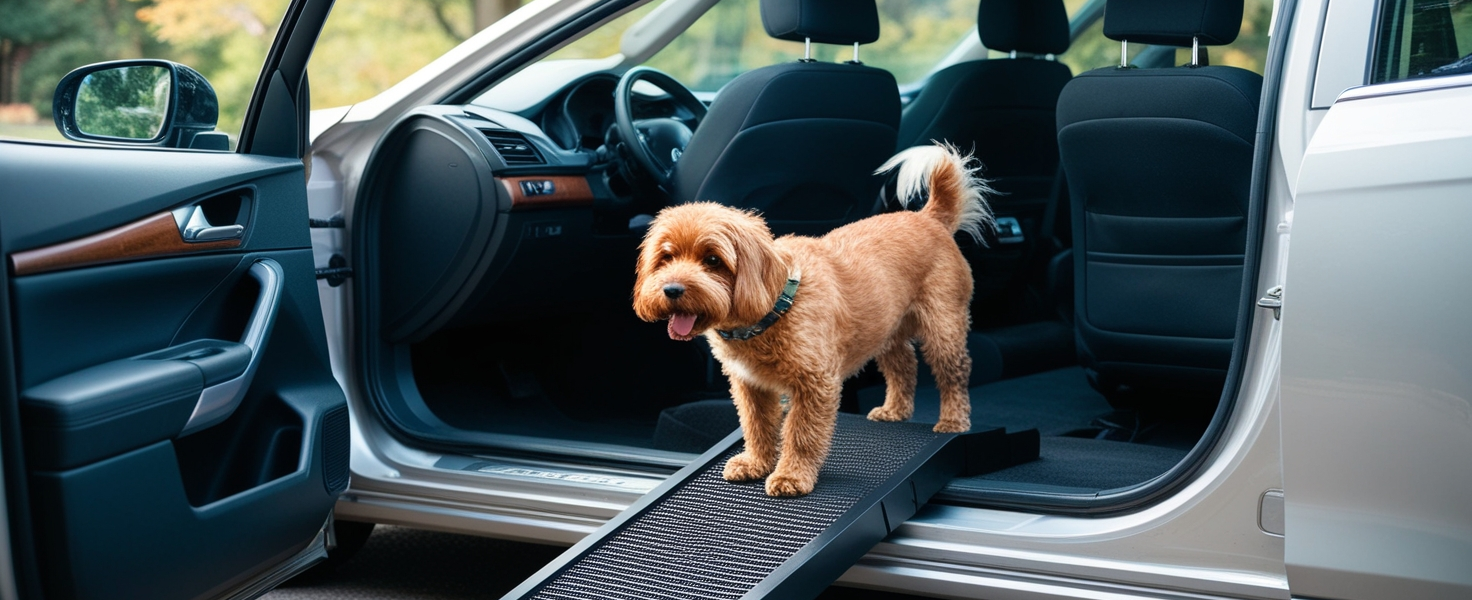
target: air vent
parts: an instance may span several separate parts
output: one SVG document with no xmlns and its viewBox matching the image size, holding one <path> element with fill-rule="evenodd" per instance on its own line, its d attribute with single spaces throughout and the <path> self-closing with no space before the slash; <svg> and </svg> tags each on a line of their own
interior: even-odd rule
<svg viewBox="0 0 1472 600">
<path fill-rule="evenodd" d="M 518 165 L 545 164 L 545 161 L 535 147 L 522 134 L 510 131 L 482 130 L 487 139 L 507 165 Z"/>
</svg>

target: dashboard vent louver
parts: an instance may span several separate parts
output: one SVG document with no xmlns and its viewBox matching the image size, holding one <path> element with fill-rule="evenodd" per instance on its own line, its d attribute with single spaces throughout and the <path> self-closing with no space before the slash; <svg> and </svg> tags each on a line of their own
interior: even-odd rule
<svg viewBox="0 0 1472 600">
<path fill-rule="evenodd" d="M 510 131 L 482 130 L 482 132 L 498 154 L 507 165 L 520 165 L 545 164 L 545 161 L 535 147 L 522 134 Z"/>
</svg>

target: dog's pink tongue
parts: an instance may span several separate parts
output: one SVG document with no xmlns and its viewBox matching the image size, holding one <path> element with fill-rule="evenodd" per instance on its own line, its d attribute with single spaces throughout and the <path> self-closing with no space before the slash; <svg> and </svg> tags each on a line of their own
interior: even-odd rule
<svg viewBox="0 0 1472 600">
<path fill-rule="evenodd" d="M 698 316 L 691 314 L 675 313 L 670 319 L 669 325 L 671 337 L 677 339 L 688 337 Z"/>
</svg>

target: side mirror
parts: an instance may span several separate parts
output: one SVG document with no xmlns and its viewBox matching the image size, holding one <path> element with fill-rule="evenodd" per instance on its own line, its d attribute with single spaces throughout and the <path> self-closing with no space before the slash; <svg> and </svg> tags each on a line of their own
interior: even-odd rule
<svg viewBox="0 0 1472 600">
<path fill-rule="evenodd" d="M 164 60 L 143 59 L 96 63 L 76 69 L 64 76 L 58 85 L 53 99 L 53 114 L 57 128 L 70 140 L 181 148 L 229 150 L 229 140 L 225 134 L 213 131 L 218 120 L 219 106 L 214 89 L 200 73 L 184 65 Z"/>
</svg>

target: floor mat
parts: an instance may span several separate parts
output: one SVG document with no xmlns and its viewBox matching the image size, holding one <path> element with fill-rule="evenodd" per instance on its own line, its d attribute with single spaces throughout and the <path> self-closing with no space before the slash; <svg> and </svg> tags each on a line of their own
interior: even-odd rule
<svg viewBox="0 0 1472 600">
<path fill-rule="evenodd" d="M 1069 367 L 1001 381 L 971 388 L 972 423 L 1007 427 L 1011 429 L 1037 428 L 1043 436 L 1054 436 L 1089 427 L 1094 418 L 1112 410 L 1107 401 L 1089 385 L 1081 368 Z M 935 387 L 921 386 L 917 389 L 914 421 L 935 423 L 939 414 L 939 395 Z M 858 392 L 861 415 L 883 404 L 884 388 L 879 386 L 862 389 Z"/>
<path fill-rule="evenodd" d="M 976 477 L 981 480 L 1038 483 L 1056 486 L 1104 490 L 1135 485 L 1147 481 L 1171 468 L 1185 456 L 1185 451 L 1141 444 L 1068 437 L 1043 437 L 1040 444 L 1039 460 Z"/>
<path fill-rule="evenodd" d="M 1105 398 L 1090 386 L 1081 368 L 1074 366 L 978 386 L 971 388 L 972 422 L 978 425 L 1006 426 L 1009 430 L 1037 428 L 1042 435 L 1039 460 L 970 479 L 974 486 L 984 487 L 986 481 L 1018 482 L 1098 491 L 1140 484 L 1166 471 L 1179 462 L 1204 428 L 1204 424 L 1169 423 L 1152 429 L 1150 437 L 1167 437 L 1158 434 L 1170 432 L 1170 447 L 1163 447 L 1151 439 L 1139 444 L 1093 438 L 1102 416 L 1118 416 Z M 936 388 L 922 385 L 917 389 L 914 422 L 936 422 L 939 412 L 939 397 Z M 859 391 L 859 404 L 864 413 L 883 403 L 884 387 L 870 387 Z M 959 486 L 968 487 L 966 480 L 957 480 Z"/>
</svg>

